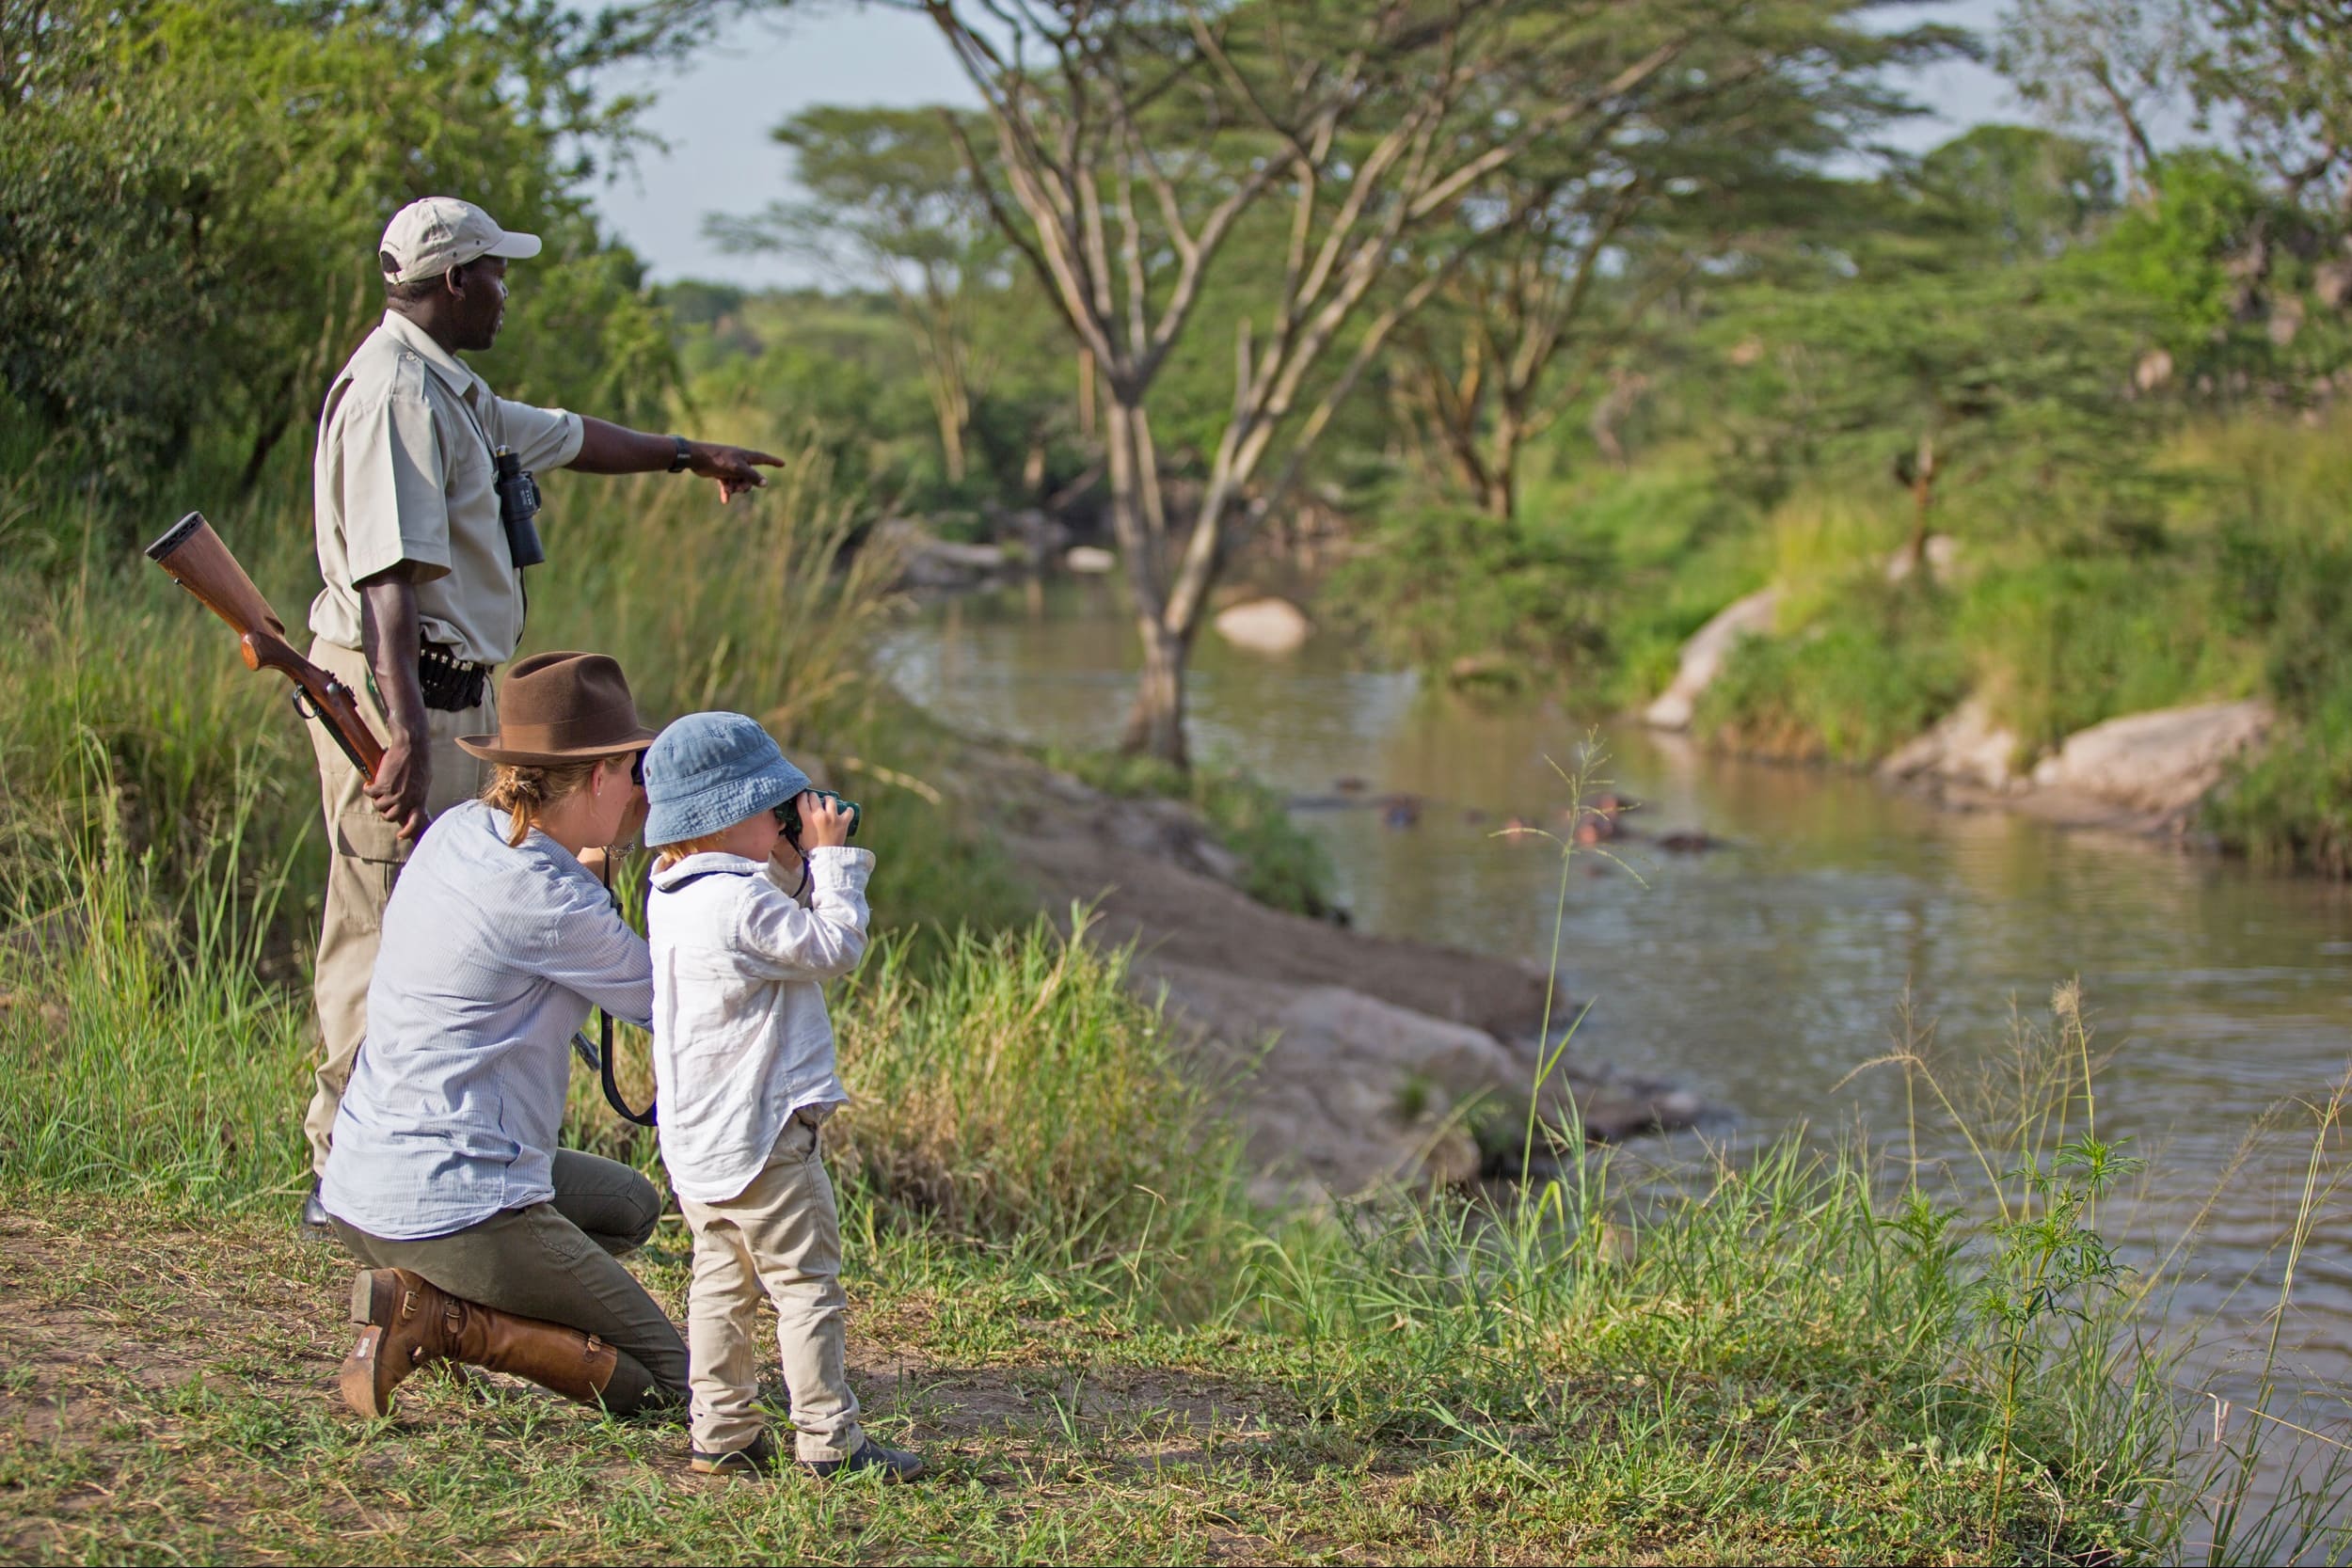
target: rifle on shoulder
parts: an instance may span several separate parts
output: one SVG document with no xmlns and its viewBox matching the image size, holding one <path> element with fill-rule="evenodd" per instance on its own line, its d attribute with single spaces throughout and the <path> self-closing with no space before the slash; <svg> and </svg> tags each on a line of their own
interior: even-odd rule
<svg viewBox="0 0 2352 1568">
<path fill-rule="evenodd" d="M 192 512 L 144 550 L 148 557 L 239 634 L 243 659 L 251 671 L 276 670 L 293 682 L 292 705 L 306 721 L 316 718 L 362 776 L 373 781 L 385 751 L 364 720 L 352 689 L 302 656 L 291 645 L 285 626 L 235 558 L 200 513 Z"/>
</svg>

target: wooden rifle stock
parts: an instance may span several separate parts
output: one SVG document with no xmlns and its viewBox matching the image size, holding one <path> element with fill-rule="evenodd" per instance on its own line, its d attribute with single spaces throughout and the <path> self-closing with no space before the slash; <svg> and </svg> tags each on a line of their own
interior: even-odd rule
<svg viewBox="0 0 2352 1568">
<path fill-rule="evenodd" d="M 276 670 L 294 683 L 293 704 L 305 720 L 316 717 L 357 768 L 372 782 L 385 752 L 363 718 L 353 689 L 300 655 L 289 641 L 286 629 L 257 587 L 200 513 L 192 512 L 144 551 L 166 572 L 239 634 L 244 660 L 254 671 Z"/>
</svg>

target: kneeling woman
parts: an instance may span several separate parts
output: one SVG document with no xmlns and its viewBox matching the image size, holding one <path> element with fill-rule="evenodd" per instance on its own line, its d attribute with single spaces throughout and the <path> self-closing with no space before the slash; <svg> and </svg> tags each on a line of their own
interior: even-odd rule
<svg viewBox="0 0 2352 1568">
<path fill-rule="evenodd" d="M 496 767 L 482 798 L 443 813 L 416 847 L 389 902 L 369 1000 L 368 1031 L 334 1128 L 321 1195 L 341 1243 L 366 1267 L 354 1283 L 353 1317 L 362 1333 L 341 1375 L 344 1398 L 362 1415 L 388 1415 L 394 1386 L 432 1361 L 467 1362 L 518 1375 L 619 1414 L 685 1399 L 688 1354 L 667 1316 L 616 1259 L 647 1240 L 661 1212 L 656 1188 L 632 1168 L 557 1146 L 569 1069 L 569 1038 L 594 1006 L 640 1023 L 651 1016 L 649 952 L 580 859 L 585 849 L 628 842 L 644 821 L 642 754 L 655 734 L 641 725 L 619 665 L 602 655 L 542 654 L 517 663 L 501 688 L 500 734 L 458 742 Z"/>
</svg>

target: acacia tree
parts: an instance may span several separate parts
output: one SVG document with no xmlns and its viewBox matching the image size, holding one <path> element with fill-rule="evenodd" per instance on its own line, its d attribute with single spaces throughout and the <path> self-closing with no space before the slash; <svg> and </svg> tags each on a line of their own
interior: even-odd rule
<svg viewBox="0 0 2352 1568">
<path fill-rule="evenodd" d="M 1926 546 L 1938 510 L 1956 483 L 2007 472 L 2045 475 L 2059 469 L 2119 475 L 2127 466 L 2147 411 L 2122 395 L 2145 339 L 2144 312 L 2070 263 L 2067 245 L 2085 237 L 2110 208 L 2095 153 L 2072 139 L 2011 127 L 1981 127 L 1930 153 L 1915 170 L 1881 185 L 1883 227 L 1843 255 L 1826 286 L 1757 300 L 1755 315 L 1779 351 L 1762 362 L 1757 376 L 1792 438 L 1881 457 L 1912 500 L 1912 531 L 1903 551 L 1921 588 L 1931 583 Z"/>
<path fill-rule="evenodd" d="M 775 203 L 755 216 L 714 216 L 707 228 L 728 249 L 787 250 L 817 259 L 857 286 L 879 280 L 887 289 L 916 346 L 939 434 L 945 473 L 950 483 L 962 483 L 975 399 L 984 391 L 990 366 L 976 348 L 972 319 L 976 302 L 991 285 L 1001 282 L 1009 251 L 990 216 L 986 198 L 951 139 L 940 135 L 936 113 L 953 111 L 821 105 L 804 110 L 773 129 L 772 137 L 793 150 L 805 199 Z"/>
<path fill-rule="evenodd" d="M 2338 0 L 2202 0 L 2205 31 L 2190 61 L 2191 83 L 2202 110 L 2221 108 L 2233 119 L 2238 135 L 2256 159 L 2275 175 L 2289 204 L 2319 198 L 2344 227 L 2352 227 L 2352 9 Z"/>
<path fill-rule="evenodd" d="M 996 146 L 986 160 L 951 119 L 975 177 L 987 178 L 993 215 L 1099 371 L 1113 522 L 1135 602 L 1144 666 L 1124 744 L 1184 764 L 1184 668 L 1210 591 L 1232 545 L 1283 503 L 1335 412 L 1396 331 L 1453 276 L 1461 260 L 1518 218 L 1495 179 L 1536 146 L 1602 142 L 1627 124 L 1694 37 L 1740 8 L 1736 0 L 1260 0 L 1212 8 L 1155 0 L 910 0 L 935 23 L 981 96 Z M 1206 457 L 1194 515 L 1171 520 L 1152 418 L 1154 385 L 1193 323 L 1211 272 L 1245 221 L 1276 208 L 1266 226 L 1281 230 L 1279 271 L 1238 318 L 1232 406 Z"/>
<path fill-rule="evenodd" d="M 1442 299 L 1406 338 L 1412 352 L 1396 377 L 1406 405 L 1486 514 L 1506 519 L 1517 511 L 1518 465 L 1525 449 L 1627 353 L 1657 301 L 1698 267 L 1719 277 L 1782 233 L 1820 229 L 1823 166 L 1912 106 L 1883 85 L 1883 68 L 1922 63 L 1965 46 L 1958 30 L 1933 24 L 1893 33 L 1856 24 L 1863 0 L 1819 0 L 1775 8 L 1769 16 L 1737 12 L 1690 46 L 1677 65 L 1683 81 L 1649 97 L 1624 134 L 1583 148 L 1538 147 L 1502 176 L 1521 221 L 1458 268 Z"/>
<path fill-rule="evenodd" d="M 2116 133 L 2132 185 L 2143 195 L 2153 195 L 2160 176 L 2153 132 L 2153 118 L 2183 98 L 2196 23 L 2190 0 L 2019 0 L 2001 19 L 1997 65 L 2015 84 L 2021 95 L 2060 129 L 2081 134 Z"/>
</svg>

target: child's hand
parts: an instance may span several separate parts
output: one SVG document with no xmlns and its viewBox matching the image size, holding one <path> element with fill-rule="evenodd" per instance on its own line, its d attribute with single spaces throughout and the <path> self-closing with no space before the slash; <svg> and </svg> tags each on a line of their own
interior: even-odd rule
<svg viewBox="0 0 2352 1568">
<path fill-rule="evenodd" d="M 821 847 L 842 847 L 847 845 L 851 818 L 848 811 L 835 800 L 807 790 L 799 797 L 797 808 L 802 829 L 802 846 L 804 849 Z"/>
</svg>

